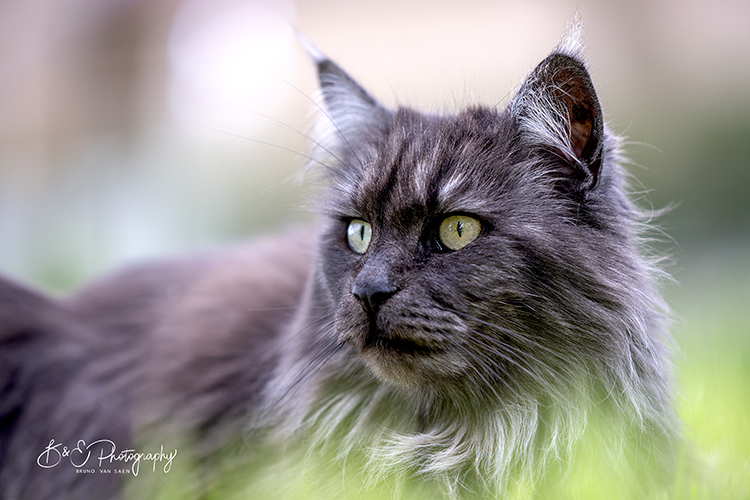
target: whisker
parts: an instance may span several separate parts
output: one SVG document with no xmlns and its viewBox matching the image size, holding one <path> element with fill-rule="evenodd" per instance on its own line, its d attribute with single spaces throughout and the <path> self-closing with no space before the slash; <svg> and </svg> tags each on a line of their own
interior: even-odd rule
<svg viewBox="0 0 750 500">
<path fill-rule="evenodd" d="M 310 315 L 311 320 L 305 326 L 286 338 L 284 342 L 280 342 L 272 349 L 270 358 L 285 352 L 289 346 L 293 346 L 295 341 L 297 341 L 301 335 L 310 329 L 316 327 L 333 316 L 336 313 L 330 313 L 315 317 Z M 327 328 L 331 326 L 332 322 L 325 327 Z M 319 309 L 328 310 L 322 307 Z"/>
<path fill-rule="evenodd" d="M 551 372 L 559 376 L 555 369 L 543 361 L 535 357 L 531 354 L 507 344 L 503 344 L 504 349 L 521 356 L 517 358 L 504 353 L 501 350 L 494 348 L 495 340 L 475 330 L 470 331 L 481 339 L 470 337 L 469 341 L 481 347 L 489 348 L 490 352 L 506 361 L 520 370 L 541 386 L 553 392 L 559 392 L 555 385 L 534 370 L 535 366 L 542 365 Z M 478 342 L 480 339 L 486 341 L 483 343 Z"/>
<path fill-rule="evenodd" d="M 554 392 L 559 393 L 556 384 L 552 384 L 537 371 L 540 364 L 556 379 L 565 380 L 563 374 L 555 367 L 541 359 L 511 344 L 504 343 L 503 348 L 506 352 L 497 349 L 497 340 L 475 329 L 470 330 L 474 336 L 468 337 L 468 341 L 480 348 L 487 350 L 516 367 L 540 385 Z M 439 307 L 442 310 L 462 316 L 504 333 L 513 339 L 522 341 L 529 345 L 551 354 L 565 364 L 569 364 L 561 355 L 517 332 L 476 318 L 471 315 L 449 308 Z"/>
<path fill-rule="evenodd" d="M 348 140 L 346 136 L 331 117 L 321 105 L 314 99 L 291 83 L 277 75 L 275 75 L 278 79 L 297 92 L 316 107 L 318 110 L 329 122 L 335 129 L 350 151 L 357 160 L 361 168 L 364 168 L 364 163 Z M 342 162 L 342 164 L 347 165 Z"/>
<path fill-rule="evenodd" d="M 260 112 L 241 106 L 233 106 L 243 111 L 254 115 L 261 118 L 261 121 L 293 133 L 305 139 L 310 143 L 314 145 L 328 154 L 348 170 L 352 170 L 350 165 L 332 151 L 326 147 L 320 142 L 310 135 L 282 121 Z M 350 182 L 352 180 L 347 178 Z"/>
<path fill-rule="evenodd" d="M 337 342 L 336 339 L 332 339 L 327 343 L 307 361 L 301 371 L 300 378 L 304 378 L 309 373 L 313 373 L 326 362 L 328 358 L 342 347 L 344 343 L 343 341 Z"/>
<path fill-rule="evenodd" d="M 564 363 L 568 364 L 567 360 L 560 354 L 549 348 L 533 340 L 527 336 L 499 325 L 482 320 L 471 315 L 451 308 L 436 306 L 438 309 L 464 317 L 483 325 L 499 331 L 506 334 L 510 337 L 521 341 L 531 347 L 539 349 L 557 358 Z"/>
<path fill-rule="evenodd" d="M 212 130 L 252 142 L 282 150 L 289 152 L 306 159 L 311 162 L 316 163 L 333 173 L 340 176 L 348 182 L 353 183 L 355 182 L 343 172 L 329 165 L 310 155 L 303 153 L 291 148 L 283 146 L 270 142 L 252 138 L 244 135 L 224 130 L 214 128 Z"/>
<path fill-rule="evenodd" d="M 494 386 L 485 375 L 485 371 L 490 372 L 494 370 L 489 366 L 483 358 L 474 355 L 468 348 L 452 339 L 450 339 L 451 344 L 461 352 L 458 353 L 467 363 L 471 368 L 491 391 L 498 401 L 504 400 L 497 392 Z M 520 395 L 504 377 L 498 377 L 498 379 L 517 399 L 522 399 Z"/>
<path fill-rule="evenodd" d="M 307 382 L 312 379 L 327 362 L 345 345 L 346 341 L 340 341 L 336 338 L 331 338 L 326 344 L 321 347 L 319 345 L 316 353 L 306 361 L 304 365 L 299 369 L 293 380 L 289 383 L 284 392 L 277 400 L 279 402 L 289 401 L 289 399 L 297 395 Z M 326 326 L 330 331 L 332 323 Z"/>
</svg>

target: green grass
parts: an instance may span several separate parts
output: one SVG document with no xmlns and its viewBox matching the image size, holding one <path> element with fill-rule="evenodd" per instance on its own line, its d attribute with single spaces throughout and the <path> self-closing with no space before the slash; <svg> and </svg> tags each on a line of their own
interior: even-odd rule
<svg viewBox="0 0 750 500">
<path fill-rule="evenodd" d="M 676 300 L 679 314 L 677 333 L 682 353 L 678 358 L 679 412 L 685 427 L 685 436 L 694 449 L 699 460 L 696 471 L 686 478 L 689 484 L 689 495 L 675 498 L 718 499 L 750 499 L 750 262 L 746 259 L 740 259 L 732 265 L 721 264 L 722 256 L 716 255 L 712 262 L 706 263 L 684 287 Z"/>
</svg>

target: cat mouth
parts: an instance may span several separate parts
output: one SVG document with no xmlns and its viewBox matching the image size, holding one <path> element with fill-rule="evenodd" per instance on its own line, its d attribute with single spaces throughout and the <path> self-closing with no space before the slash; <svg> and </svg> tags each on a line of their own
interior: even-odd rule
<svg viewBox="0 0 750 500">
<path fill-rule="evenodd" d="M 440 384 L 448 372 L 444 366 L 446 350 L 439 340 L 420 338 L 420 332 L 382 330 L 374 328 L 361 341 L 359 354 L 362 360 L 379 380 L 391 384 L 404 387 L 423 387 Z"/>
<path fill-rule="evenodd" d="M 442 350 L 433 346 L 429 346 L 401 337 L 391 335 L 379 330 L 375 330 L 366 337 L 363 347 L 365 349 L 372 349 L 400 354 L 421 355 L 433 355 L 438 353 Z"/>
</svg>

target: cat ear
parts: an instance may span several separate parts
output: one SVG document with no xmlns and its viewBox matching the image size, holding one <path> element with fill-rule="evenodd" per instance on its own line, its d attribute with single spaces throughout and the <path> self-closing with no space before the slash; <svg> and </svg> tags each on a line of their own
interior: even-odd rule
<svg viewBox="0 0 750 500">
<path fill-rule="evenodd" d="M 379 124 L 385 119 L 389 112 L 384 108 L 348 74 L 305 39 L 301 37 L 301 42 L 316 64 L 326 117 L 343 136 L 348 138 L 353 134 Z"/>
<path fill-rule="evenodd" d="M 574 191 L 589 189 L 595 185 L 599 177 L 604 136 L 603 117 L 599 102 L 590 77 L 582 58 L 581 23 L 576 19 L 554 51 L 533 70 L 511 103 L 511 112 L 516 120 L 525 146 L 542 149 L 554 156 L 566 189 Z"/>
</svg>

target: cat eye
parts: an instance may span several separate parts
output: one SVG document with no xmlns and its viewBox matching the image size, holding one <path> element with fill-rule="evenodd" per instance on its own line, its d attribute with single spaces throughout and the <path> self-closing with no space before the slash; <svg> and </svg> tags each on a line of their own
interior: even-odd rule
<svg viewBox="0 0 750 500">
<path fill-rule="evenodd" d="M 347 229 L 347 243 L 352 251 L 358 254 L 364 254 L 367 250 L 371 241 L 372 233 L 371 225 L 366 221 L 358 219 L 354 219 L 349 222 Z"/>
<path fill-rule="evenodd" d="M 444 219 L 440 225 L 438 235 L 441 244 L 451 250 L 458 250 L 463 248 L 477 238 L 481 231 L 481 224 L 479 220 L 465 215 L 453 215 Z"/>
</svg>

